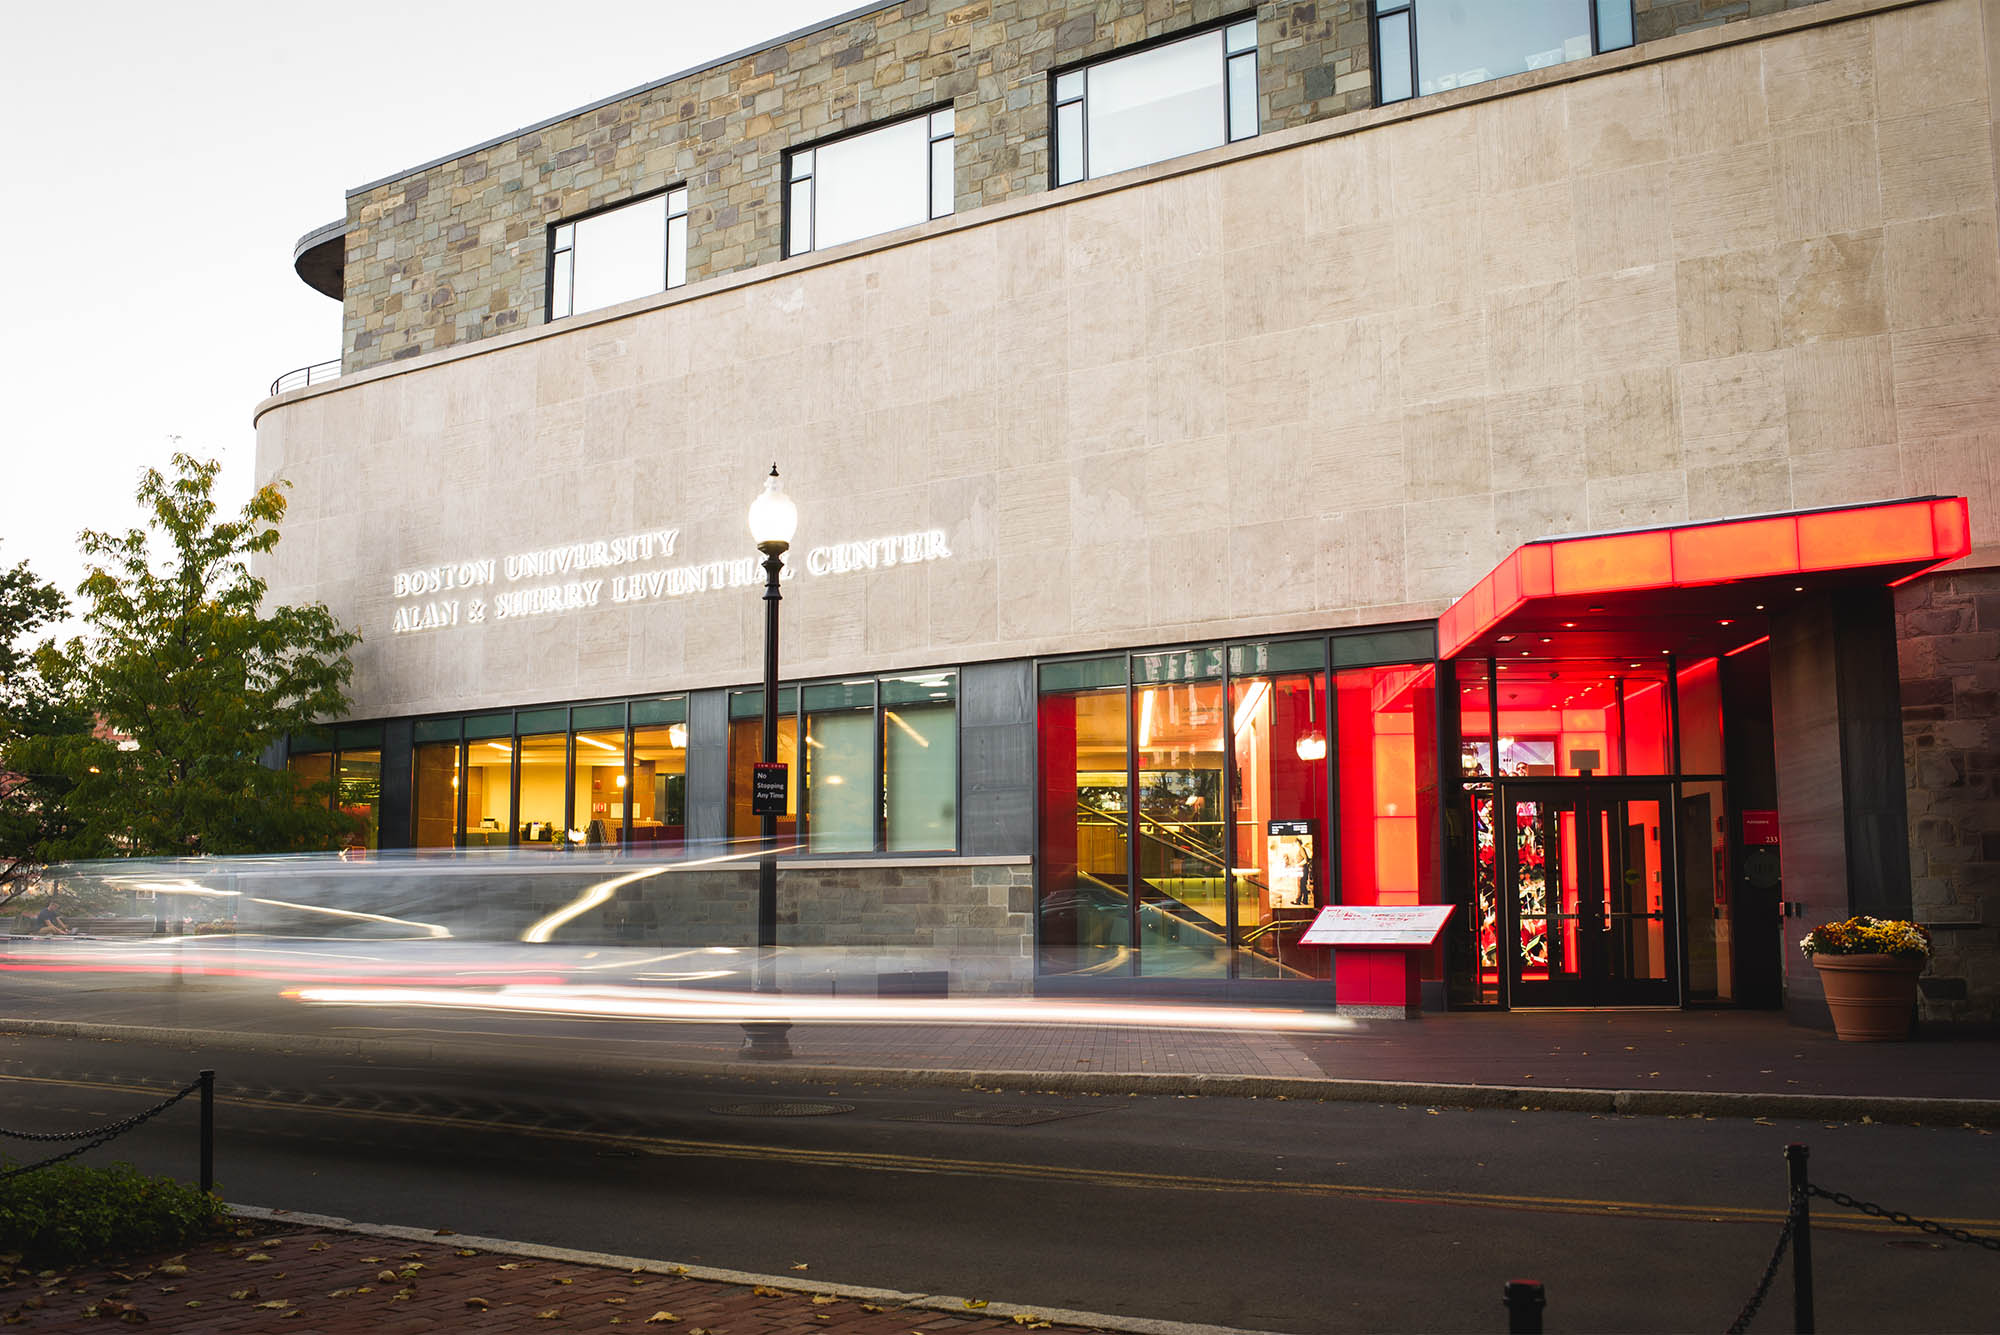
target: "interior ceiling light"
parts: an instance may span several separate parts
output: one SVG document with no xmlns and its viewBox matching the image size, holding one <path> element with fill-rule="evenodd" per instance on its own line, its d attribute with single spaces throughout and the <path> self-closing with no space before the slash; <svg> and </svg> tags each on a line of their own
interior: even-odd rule
<svg viewBox="0 0 2000 1335">
<path fill-rule="evenodd" d="M 1502 643 L 1507 643 L 1513 641 L 1516 637 L 1512 634 L 1505 634 L 1497 637 L 1497 642 Z"/>
<path fill-rule="evenodd" d="M 1726 627 L 1734 623 L 1731 619 L 1718 619 L 1717 625 Z"/>
<path fill-rule="evenodd" d="M 1576 627 L 1576 623 L 1572 622 L 1563 622 L 1563 628 L 1568 629 L 1573 629 Z"/>
<path fill-rule="evenodd" d="M 1765 605 L 1761 604 L 1755 605 L 1755 610 L 1760 611 L 1760 612 L 1765 610 Z"/>
</svg>

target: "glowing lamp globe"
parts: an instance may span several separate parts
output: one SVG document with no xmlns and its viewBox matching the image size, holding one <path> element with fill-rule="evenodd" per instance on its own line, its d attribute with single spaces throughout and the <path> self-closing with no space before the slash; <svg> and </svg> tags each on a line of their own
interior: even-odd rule
<svg viewBox="0 0 2000 1335">
<path fill-rule="evenodd" d="M 797 526 L 797 509 L 795 503 L 783 492 L 775 463 L 761 493 L 753 501 L 749 510 L 749 525 L 753 539 L 760 550 L 783 550 L 789 547 Z"/>
<path fill-rule="evenodd" d="M 1295 744 L 1295 752 L 1302 761 L 1317 761 L 1323 759 L 1327 752 L 1327 741 L 1323 732 L 1314 729 L 1300 735 Z"/>
</svg>

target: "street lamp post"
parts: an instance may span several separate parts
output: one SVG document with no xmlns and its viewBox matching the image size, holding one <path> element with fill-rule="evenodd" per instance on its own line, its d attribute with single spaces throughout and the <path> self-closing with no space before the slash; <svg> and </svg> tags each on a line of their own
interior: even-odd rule
<svg viewBox="0 0 2000 1335">
<path fill-rule="evenodd" d="M 797 505 L 783 492 L 775 464 L 748 512 L 752 537 L 763 556 L 765 617 L 762 717 L 762 762 L 768 766 L 777 761 L 778 669 L 780 582 L 786 553 L 797 526 Z M 775 849 L 778 814 L 767 804 L 760 812 L 760 846 L 757 912 L 757 960 L 753 983 L 755 993 L 768 995 L 777 993 L 776 959 L 777 913 Z M 791 1056 L 786 1022 L 745 1022 L 746 1037 L 741 1056 L 759 1059 L 777 1059 Z"/>
</svg>

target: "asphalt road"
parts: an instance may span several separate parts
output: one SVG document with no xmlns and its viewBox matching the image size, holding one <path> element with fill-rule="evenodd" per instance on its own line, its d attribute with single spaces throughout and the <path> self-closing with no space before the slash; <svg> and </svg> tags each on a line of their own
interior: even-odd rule
<svg viewBox="0 0 2000 1335">
<path fill-rule="evenodd" d="M 408 1067 L 56 1038 L 0 1036 L 0 1128 L 70 1130 L 128 1114 L 206 1065 L 219 1070 L 218 1183 L 234 1201 L 778 1274 L 1023 1303 L 1277 1331 L 1505 1330 L 1499 1290 L 1508 1277 L 1535 1277 L 1548 1285 L 1550 1330 L 1724 1329 L 1752 1289 L 1779 1231 L 1787 1141 L 1810 1143 L 1815 1181 L 1913 1213 L 2000 1232 L 2000 1161 L 1994 1136 L 1970 1130 L 1652 1118 L 1265 1100 L 1094 1096 L 561 1073 L 544 1067 Z M 1991 1330 L 2000 1255 L 1874 1224 L 1821 1203 L 1814 1214 L 1820 1329 L 1876 1331 Z M 192 1178 L 197 1126 L 191 1101 L 97 1154 Z M 1753 1330 L 1790 1329 L 1789 1265 Z"/>
</svg>

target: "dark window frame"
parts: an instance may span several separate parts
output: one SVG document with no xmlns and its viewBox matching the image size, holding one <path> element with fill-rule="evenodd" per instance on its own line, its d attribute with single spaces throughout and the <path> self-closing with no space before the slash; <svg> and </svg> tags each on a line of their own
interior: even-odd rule
<svg viewBox="0 0 2000 1335">
<path fill-rule="evenodd" d="M 1091 180 L 1087 111 L 1088 71 L 1094 67 L 1217 32 L 1224 33 L 1222 57 L 1224 147 L 1262 134 L 1261 71 L 1257 60 L 1264 42 L 1256 8 L 1233 13 L 1216 20 L 1180 29 L 1051 68 L 1047 76 L 1049 161 L 1047 177 L 1049 190 Z M 1232 67 L 1243 60 L 1249 63 L 1258 106 L 1257 123 L 1241 134 L 1234 124 L 1230 91 Z M 1061 112 L 1072 105 L 1079 108 L 1078 176 L 1066 181 L 1061 176 Z M 1231 52 L 1226 34 L 1229 29 L 1246 22 L 1253 24 L 1253 40 L 1247 48 Z M 1079 92 L 1066 97 L 1058 93 L 1061 81 L 1074 73 L 1084 76 Z"/>
<path fill-rule="evenodd" d="M 1369 26 L 1372 94 L 1377 107 L 1432 96 L 1422 92 L 1420 78 L 1421 60 L 1417 21 L 1418 6 L 1437 0 L 1371 0 Z M 1576 0 L 1587 9 L 1592 56 L 1636 45 L 1636 22 L 1632 14 L 1631 0 Z M 1409 65 L 1407 73 L 1409 94 L 1391 99 L 1384 97 L 1382 32 L 1385 20 L 1392 21 L 1399 18 L 1406 24 Z M 1627 15 L 1626 29 L 1633 33 L 1633 40 L 1609 47 L 1603 45 L 1600 18 L 1604 5 L 1623 2 Z"/>
<path fill-rule="evenodd" d="M 956 101 L 946 100 L 926 107 L 828 135 L 783 151 L 780 184 L 782 254 L 789 259 L 819 251 L 817 234 L 818 150 L 921 119 L 925 121 L 925 222 L 952 216 L 957 212 L 956 181 Z M 937 152 L 939 143 L 952 145 L 953 180 L 952 209 L 943 213 L 935 211 Z M 806 186 L 807 244 L 802 248 L 796 245 L 798 216 L 797 187 Z M 948 117 L 945 130 L 939 133 L 937 117 Z M 809 163 L 804 173 L 795 169 L 801 158 Z"/>
<path fill-rule="evenodd" d="M 689 182 L 684 180 L 657 189 L 634 195 L 549 222 L 545 227 L 544 322 L 574 317 L 574 243 L 573 228 L 577 225 L 622 209 L 643 204 L 662 196 L 667 196 L 667 210 L 662 238 L 663 286 L 657 293 L 640 293 L 628 300 L 675 290 L 687 284 L 686 247 L 691 236 L 690 205 L 691 193 Z M 560 255 L 570 255 L 569 309 L 558 315 L 555 311 L 555 277 Z M 679 283 L 673 282 L 675 222 L 680 222 L 682 277 Z M 572 229 L 570 241 L 558 245 L 559 233 L 565 228 Z M 677 212 L 672 197 L 677 192 L 683 196 Z M 595 307 L 582 314 L 605 308 Z"/>
</svg>

